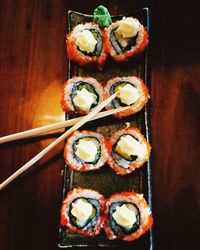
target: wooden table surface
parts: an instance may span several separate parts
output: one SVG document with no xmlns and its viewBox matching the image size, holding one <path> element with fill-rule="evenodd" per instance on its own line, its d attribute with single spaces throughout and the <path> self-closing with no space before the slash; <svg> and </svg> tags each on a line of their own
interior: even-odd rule
<svg viewBox="0 0 200 250">
<path fill-rule="evenodd" d="M 94 8 L 101 4 L 106 5 L 112 14 L 129 12 L 147 6 L 151 9 L 151 37 L 150 41 L 151 51 L 152 87 L 151 91 L 152 113 L 153 182 L 153 210 L 155 222 L 155 240 L 157 249 L 161 250 L 168 249 L 198 249 L 200 226 L 200 170 L 200 149 L 199 145 L 200 133 L 200 103 L 199 99 L 200 93 L 200 69 L 199 65 L 200 59 L 199 46 L 200 42 L 199 31 L 199 9 L 194 0 L 188 1 L 161 1 L 157 0 L 147 1 L 142 0 L 128 1 L 106 1 L 22 0 L 15 1 L 7 0 L 0 0 L 0 136 L 63 120 L 65 116 L 60 107 L 60 100 L 62 85 L 66 78 L 66 60 L 65 39 L 67 10 L 72 9 L 87 13 L 92 13 Z M 58 236 L 59 214 L 61 204 L 62 182 L 61 172 L 63 165 L 63 143 L 61 143 L 29 171 L 6 189 L 0 192 L 0 250 L 7 250 L 22 249 L 45 250 L 57 249 Z M 4 180 L 56 138 L 57 134 L 0 145 L 0 182 Z"/>
</svg>

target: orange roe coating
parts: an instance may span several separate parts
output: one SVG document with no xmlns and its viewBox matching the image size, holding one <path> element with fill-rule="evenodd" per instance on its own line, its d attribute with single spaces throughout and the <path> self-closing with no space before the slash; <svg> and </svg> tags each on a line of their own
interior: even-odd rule
<svg viewBox="0 0 200 250">
<path fill-rule="evenodd" d="M 76 131 L 69 136 L 66 143 L 64 151 L 64 158 L 66 163 L 69 168 L 69 169 L 81 172 L 85 172 L 99 169 L 100 168 L 107 162 L 108 156 L 108 142 L 104 136 L 99 133 L 93 131 L 85 130 L 83 131 Z M 95 134 L 99 136 L 100 140 L 101 149 L 101 153 L 100 158 L 101 162 L 98 161 L 97 163 L 93 164 L 92 163 L 80 162 L 76 164 L 75 165 L 71 159 L 71 154 L 75 152 L 72 152 L 72 145 L 73 139 L 78 135 L 82 134 L 87 137 L 88 136 L 94 136 L 95 138 Z M 77 139 L 80 139 L 78 136 Z"/>
<path fill-rule="evenodd" d="M 67 80 L 63 86 L 63 88 L 61 100 L 61 107 L 64 112 L 69 113 L 77 113 L 81 115 L 85 115 L 89 113 L 91 111 L 87 112 L 78 108 L 75 109 L 73 105 L 72 104 L 71 98 L 72 90 L 72 86 L 77 82 L 82 81 L 86 83 L 88 83 L 92 85 L 99 96 L 99 102 L 102 102 L 104 99 L 103 87 L 102 83 L 97 81 L 95 78 L 87 77 L 83 77 L 77 76 L 79 77 L 74 77 Z M 98 106 L 98 103 L 97 104 Z"/>
<path fill-rule="evenodd" d="M 121 79 L 124 80 L 128 79 L 127 80 L 127 81 L 132 78 L 134 78 L 138 80 L 140 82 L 139 87 L 139 92 L 140 96 L 139 100 L 134 103 L 130 105 L 130 108 L 128 108 L 123 111 L 113 114 L 114 117 L 126 117 L 136 113 L 140 111 L 145 105 L 148 101 L 149 97 L 150 98 L 148 89 L 146 85 L 145 85 L 143 81 L 140 77 L 132 76 L 127 76 L 129 77 L 123 77 Z M 116 82 L 116 79 L 120 80 L 120 78 L 121 77 L 116 77 L 114 78 L 109 80 L 104 87 L 104 97 L 105 99 L 109 97 L 110 95 L 108 90 L 113 83 Z M 109 109 L 107 110 L 114 108 L 110 105 L 108 105 L 104 108 Z M 130 82 L 131 84 L 131 81 Z"/>
<path fill-rule="evenodd" d="M 106 215 L 105 220 L 104 229 L 108 238 L 111 240 L 117 239 L 121 239 L 125 241 L 132 241 L 138 238 L 142 235 L 144 234 L 152 227 L 153 223 L 153 218 L 149 207 L 147 203 L 142 194 L 134 193 L 136 192 L 120 192 L 122 193 L 117 193 L 112 195 L 109 199 L 106 200 L 106 204 L 105 213 Z M 141 221 L 140 227 L 134 232 L 130 234 L 126 234 L 121 231 L 118 235 L 115 235 L 110 225 L 109 218 L 109 206 L 114 202 L 120 202 L 118 201 L 127 202 L 131 202 L 135 204 L 139 210 L 140 211 Z"/>
<path fill-rule="evenodd" d="M 113 59 L 118 62 L 124 62 L 130 59 L 131 58 L 136 56 L 142 53 L 148 44 L 149 42 L 149 35 L 145 27 L 141 24 L 140 25 L 141 28 L 139 32 L 142 36 L 141 35 L 141 39 L 137 40 L 136 44 L 129 50 L 126 51 L 120 54 L 117 53 L 114 49 L 110 41 L 110 33 L 112 29 L 118 27 L 119 20 L 118 22 L 113 23 L 107 28 L 105 28 L 106 33 L 105 38 L 105 46 L 106 52 L 110 54 Z M 137 20 L 139 22 L 136 18 L 133 19 Z"/>
<path fill-rule="evenodd" d="M 117 174 L 124 175 L 128 174 L 132 172 L 136 169 L 141 167 L 149 158 L 151 150 L 151 148 L 150 144 L 146 141 L 145 137 L 141 134 L 140 130 L 136 128 L 126 128 L 119 131 L 115 132 L 111 137 L 109 140 L 109 156 L 107 162 L 108 164 Z M 140 139 L 140 142 L 144 143 L 146 147 L 146 152 L 145 157 L 144 157 L 138 161 L 136 161 L 130 162 L 130 164 L 128 168 L 126 169 L 118 165 L 113 158 L 112 155 L 113 146 L 117 140 L 118 139 L 114 139 L 115 137 L 119 138 L 120 136 L 124 134 L 128 134 L 133 135 L 133 133 L 138 136 L 136 138 Z M 121 134 L 118 136 L 119 132 Z"/>
<path fill-rule="evenodd" d="M 75 34 L 81 25 L 83 26 L 82 24 L 76 26 L 70 33 L 66 35 L 66 42 L 68 54 L 69 59 L 77 63 L 81 66 L 85 66 L 96 63 L 100 69 L 101 69 L 104 64 L 106 61 L 107 57 L 107 53 L 104 46 L 105 44 L 105 31 L 100 29 L 98 25 L 94 23 L 90 22 L 92 23 L 85 23 L 84 25 L 85 28 L 90 27 L 88 28 L 93 28 L 97 30 L 98 30 L 101 35 L 102 39 L 102 50 L 100 55 L 98 56 L 92 56 L 86 55 L 80 51 L 75 43 Z"/>
<path fill-rule="evenodd" d="M 99 193 L 98 192 L 91 189 L 86 189 L 79 187 L 68 192 L 66 197 L 63 201 L 63 202 L 60 213 L 61 213 L 60 222 L 61 226 L 66 227 L 66 231 L 69 232 L 76 232 L 80 234 L 82 234 L 86 236 L 90 236 L 94 237 L 95 235 L 99 234 L 101 230 L 103 227 L 105 219 L 105 214 L 104 216 L 103 212 L 105 208 L 105 200 L 104 196 Z M 75 199 L 79 197 L 82 198 L 94 198 L 98 200 L 100 204 L 100 216 L 96 225 L 94 229 L 91 228 L 87 229 L 79 229 L 75 226 L 71 224 L 69 215 L 68 214 L 70 205 L 73 201 Z M 86 195 L 83 193 L 88 193 L 87 197 L 83 196 Z M 91 195 L 93 197 L 90 197 L 90 193 Z"/>
</svg>

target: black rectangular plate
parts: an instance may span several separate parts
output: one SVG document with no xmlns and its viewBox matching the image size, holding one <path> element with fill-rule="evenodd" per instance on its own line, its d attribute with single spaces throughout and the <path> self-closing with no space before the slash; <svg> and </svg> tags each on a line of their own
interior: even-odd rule
<svg viewBox="0 0 200 250">
<path fill-rule="evenodd" d="M 116 175 L 114 171 L 106 165 L 100 170 L 82 173 L 71 171 L 65 165 L 64 172 L 64 177 L 63 200 L 68 191 L 77 187 L 90 188 L 98 191 L 108 197 L 114 193 L 124 191 L 135 191 L 143 194 L 152 209 L 152 195 L 151 172 L 151 158 L 149 161 L 140 168 L 128 175 L 124 176 Z M 67 71 L 68 73 L 68 78 L 75 76 L 88 76 L 95 78 L 103 83 L 112 78 L 118 76 L 122 76 L 135 75 L 141 77 L 147 85 L 147 86 L 150 91 L 150 73 L 148 65 L 148 46 L 141 56 L 126 63 L 118 64 L 109 59 L 102 71 L 95 70 L 90 68 L 82 68 L 71 61 L 68 61 Z M 88 237 L 73 233 L 67 233 L 65 228 L 60 227 L 59 234 L 59 248 L 76 247 L 117 247 L 138 250 L 153 250 L 153 229 L 150 230 L 144 235 L 138 239 L 132 242 L 126 242 L 119 240 L 111 241 L 107 239 L 103 230 L 101 234 L 95 237 Z M 150 140 L 150 100 L 149 103 L 138 113 L 122 119 L 107 117 L 99 120 L 93 121 L 85 125 L 80 129 L 86 129 L 98 131 L 108 137 L 115 131 L 125 127 L 129 124 L 134 127 L 138 127 L 148 140 Z M 68 11 L 68 25 L 69 33 L 77 24 L 92 21 L 92 16 L 72 11 Z M 148 8 L 146 8 L 130 13 L 125 16 L 135 16 L 149 31 L 149 13 Z M 113 21 L 120 19 L 125 15 L 120 15 L 111 17 Z M 69 118 L 66 114 L 66 119 L 70 119 Z"/>
</svg>

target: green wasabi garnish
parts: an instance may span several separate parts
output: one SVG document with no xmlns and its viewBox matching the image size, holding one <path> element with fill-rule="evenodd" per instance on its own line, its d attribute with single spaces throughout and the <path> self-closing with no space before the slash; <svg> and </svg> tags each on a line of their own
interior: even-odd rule
<svg viewBox="0 0 200 250">
<path fill-rule="evenodd" d="M 101 5 L 99 6 L 94 10 L 93 17 L 93 22 L 97 23 L 100 27 L 101 28 L 108 27 L 112 22 L 111 17 L 107 8 Z"/>
</svg>

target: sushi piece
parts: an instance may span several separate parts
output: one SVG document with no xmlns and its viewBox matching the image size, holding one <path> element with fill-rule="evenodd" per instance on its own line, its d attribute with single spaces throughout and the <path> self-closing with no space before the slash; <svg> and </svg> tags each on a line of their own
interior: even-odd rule
<svg viewBox="0 0 200 250">
<path fill-rule="evenodd" d="M 83 115 L 87 114 L 88 113 L 97 105 L 101 102 L 103 101 L 103 86 L 96 79 L 89 77 L 74 77 L 70 79 L 69 79 L 64 86 L 63 91 L 63 93 L 61 101 L 61 106 L 63 110 L 64 111 L 70 113 L 77 113 Z"/>
<path fill-rule="evenodd" d="M 129 76 L 127 77 L 116 77 L 112 79 L 109 80 L 106 84 L 104 88 L 104 92 L 105 98 L 107 98 L 111 95 L 119 91 L 119 95 L 109 104 L 106 107 L 106 109 L 111 109 L 126 106 L 131 108 L 127 108 L 125 111 L 115 113 L 114 116 L 117 117 L 125 117 L 131 115 L 140 111 L 148 101 L 149 96 L 148 91 L 148 89 L 141 78 L 134 76 Z"/>
<path fill-rule="evenodd" d="M 119 21 L 117 21 L 113 23 L 107 28 L 105 28 L 106 33 L 105 38 L 105 46 L 106 50 L 116 62 L 123 62 L 139 54 L 144 50 L 148 43 L 148 33 L 147 31 L 141 23 L 136 18 L 132 17 L 123 17 L 123 19 Z"/>
<path fill-rule="evenodd" d="M 95 170 L 101 168 L 106 162 L 108 158 L 108 155 L 107 142 L 103 135 L 93 131 L 88 131 L 84 130 L 86 131 L 75 131 L 67 140 L 66 145 L 64 151 L 64 155 L 65 161 L 69 168 L 72 170 L 81 171 L 79 172 Z"/>
<path fill-rule="evenodd" d="M 94 236 L 98 234 L 103 227 L 104 223 L 104 217 L 103 213 L 104 209 L 104 196 L 97 192 L 91 189 L 84 189 L 79 187 L 69 191 L 66 197 L 63 201 L 61 211 L 61 215 L 60 224 L 64 227 L 66 227 L 68 232 L 75 232 L 89 236 Z"/>
<path fill-rule="evenodd" d="M 101 68 L 105 62 L 107 57 L 107 54 L 104 47 L 105 31 L 101 30 L 97 24 L 90 22 L 86 23 L 77 25 L 66 37 L 67 50 L 68 52 L 68 57 L 75 62 L 82 66 L 85 66 L 91 64 L 96 64 Z"/>
<path fill-rule="evenodd" d="M 149 207 L 142 194 L 140 194 L 133 192 L 123 192 L 121 193 L 117 193 L 112 195 L 106 202 L 105 215 L 106 213 L 105 223 L 104 228 L 108 239 L 112 240 L 117 239 L 121 239 L 125 241 L 132 241 L 138 238 L 151 228 L 153 223 L 153 219 L 152 214 Z"/>
<path fill-rule="evenodd" d="M 109 140 L 109 147 L 110 153 L 108 159 L 108 164 L 117 174 L 124 175 L 128 174 L 135 170 L 137 168 L 139 168 L 149 159 L 150 153 L 151 148 L 149 144 L 141 133 L 139 129 L 135 128 L 124 128 L 126 129 L 119 130 L 113 134 L 111 138 Z"/>
</svg>

